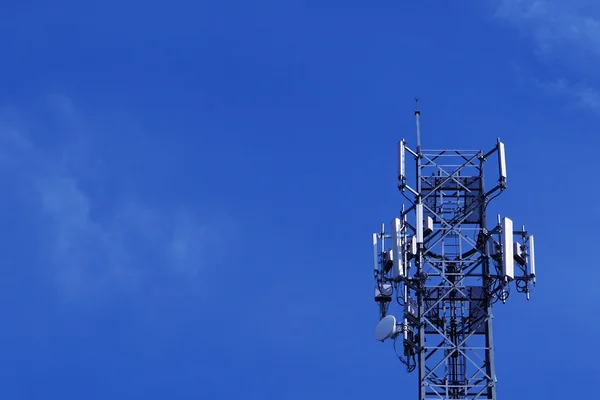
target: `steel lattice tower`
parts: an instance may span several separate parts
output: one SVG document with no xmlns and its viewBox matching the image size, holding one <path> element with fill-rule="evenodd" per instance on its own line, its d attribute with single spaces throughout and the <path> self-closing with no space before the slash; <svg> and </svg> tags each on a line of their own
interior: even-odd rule
<svg viewBox="0 0 600 400">
<path fill-rule="evenodd" d="M 392 221 L 390 233 L 386 233 L 384 224 L 380 233 L 373 234 L 375 280 L 375 300 L 380 306 L 380 319 L 376 331 L 377 340 L 392 340 L 399 358 L 410 372 L 418 370 L 419 399 L 496 399 L 496 383 L 492 326 L 492 305 L 498 301 L 506 302 L 512 287 L 528 296 L 535 283 L 534 240 L 524 229 L 514 231 L 511 219 L 498 217 L 496 225 L 489 230 L 485 211 L 491 200 L 506 189 L 506 167 L 503 143 L 499 141 L 489 152 L 462 150 L 422 150 L 420 144 L 419 113 L 417 109 L 417 151 L 410 150 L 403 139 L 398 146 L 398 187 L 407 201 L 398 217 Z M 484 168 L 492 158 L 496 160 L 495 183 L 487 190 L 484 184 Z M 415 187 L 407 185 L 406 162 L 412 157 L 416 171 Z M 392 303 L 399 304 L 398 320 L 389 310 Z M 390 248 L 385 246 L 391 240 Z"/>
</svg>

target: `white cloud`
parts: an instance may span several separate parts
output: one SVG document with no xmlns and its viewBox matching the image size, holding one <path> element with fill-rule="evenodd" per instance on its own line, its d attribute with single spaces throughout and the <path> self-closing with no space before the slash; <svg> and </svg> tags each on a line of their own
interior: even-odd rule
<svg viewBox="0 0 600 400">
<path fill-rule="evenodd" d="M 578 0 L 567 1 L 557 0 L 501 0 L 497 12 L 497 16 L 513 23 L 533 36 L 542 52 L 560 51 L 565 52 L 582 52 L 588 55 L 600 56 L 600 6 L 593 2 Z"/>
<path fill-rule="evenodd" d="M 539 85 L 543 88 L 550 90 L 552 92 L 568 96 L 572 99 L 575 106 L 588 109 L 600 115 L 600 93 L 594 87 L 581 84 L 575 84 L 571 83 L 565 79 L 559 79 L 552 82 L 540 82 Z"/>
<path fill-rule="evenodd" d="M 44 243 L 31 243 L 32 251 L 42 251 L 47 258 L 52 277 L 61 293 L 71 298 L 79 299 L 83 296 L 98 298 L 109 297 L 119 293 L 138 292 L 159 279 L 195 290 L 206 285 L 203 272 L 213 268 L 234 224 L 230 217 L 221 213 L 206 219 L 207 214 L 198 209 L 158 209 L 130 196 L 123 201 L 114 201 L 120 197 L 115 193 L 113 208 L 102 210 L 102 200 L 82 187 L 80 172 L 97 162 L 91 154 L 80 154 L 87 147 L 78 145 L 86 140 L 80 134 L 73 140 L 62 143 L 51 151 L 36 143 L 27 132 L 27 125 L 0 112 L 0 164 L 6 179 L 14 181 L 31 207 L 31 216 L 40 230 Z M 60 95 L 53 111 L 70 123 L 80 124 L 82 119 L 69 99 Z M 101 208 L 101 218 L 93 212 Z M 9 114 L 16 115 L 13 109 Z"/>
<path fill-rule="evenodd" d="M 496 16 L 511 23 L 534 40 L 536 47 L 534 52 L 550 66 L 559 66 L 561 71 L 556 78 L 542 83 L 537 77 L 533 79 L 538 86 L 553 93 L 565 95 L 572 100 L 575 106 L 589 109 L 600 114 L 600 93 L 597 89 L 600 85 L 600 28 L 600 2 L 589 0 L 574 0 L 570 1 L 554 0 L 500 0 L 498 4 Z"/>
</svg>

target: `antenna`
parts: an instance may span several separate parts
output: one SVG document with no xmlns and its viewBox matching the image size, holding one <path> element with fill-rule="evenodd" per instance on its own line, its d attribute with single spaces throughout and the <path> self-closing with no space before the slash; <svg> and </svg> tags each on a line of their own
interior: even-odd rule
<svg viewBox="0 0 600 400">
<path fill-rule="evenodd" d="M 393 337 L 397 333 L 396 318 L 391 315 L 387 315 L 379 321 L 376 327 L 375 335 L 377 341 L 384 341 L 389 338 Z"/>
<path fill-rule="evenodd" d="M 530 235 L 528 240 L 529 254 L 528 260 L 529 264 L 529 271 L 528 271 L 530 275 L 533 280 L 534 285 L 536 276 L 535 271 L 535 262 L 534 241 L 534 236 Z"/>
<path fill-rule="evenodd" d="M 500 177 L 499 181 L 502 188 L 503 190 L 506 186 L 506 178 L 507 180 L 506 168 L 505 151 L 504 144 L 498 138 L 497 147 L 498 151 L 499 173 Z"/>
<path fill-rule="evenodd" d="M 377 247 L 378 243 L 378 235 L 377 233 L 373 233 L 372 238 L 373 236 L 373 253 L 374 271 L 376 275 L 379 270 L 378 249 Z"/>
<path fill-rule="evenodd" d="M 502 248 L 503 252 L 502 263 L 502 275 L 509 280 L 514 279 L 514 263 L 513 230 L 513 221 L 510 219 L 505 217 L 502 221 Z"/>
<path fill-rule="evenodd" d="M 421 154 L 421 146 L 420 127 L 420 112 L 418 104 L 419 100 L 419 98 L 415 97 L 415 112 L 416 124 L 417 144 L 417 154 Z"/>
<path fill-rule="evenodd" d="M 423 243 L 424 232 L 423 227 L 424 220 L 423 219 L 423 204 L 418 202 L 415 206 L 416 210 L 416 231 L 417 243 L 419 244 Z"/>
<path fill-rule="evenodd" d="M 380 236 L 374 235 L 373 246 L 377 252 L 377 238 L 381 238 L 381 251 L 373 256 L 377 263 L 375 299 L 381 311 L 375 333 L 378 341 L 394 340 L 394 350 L 401 341 L 404 350 L 395 353 L 409 372 L 418 371 L 419 400 L 436 399 L 476 399 L 497 400 L 492 318 L 492 305 L 506 302 L 513 287 L 528 299 L 536 280 L 534 237 L 524 229 L 516 230 L 512 219 L 498 216 L 494 226 L 489 227 L 486 211 L 490 201 L 506 190 L 506 161 L 504 144 L 499 139 L 491 150 L 425 150 L 421 149 L 419 99 L 416 98 L 417 151 L 413 151 L 403 139 L 398 146 L 398 188 L 405 200 L 401 208 L 400 216 L 392 221 L 391 234 L 386 236 L 382 227 Z M 496 152 L 498 158 L 491 165 L 499 171 L 490 185 L 484 185 L 484 172 L 490 165 L 487 161 Z M 413 157 L 417 169 L 414 183 L 405 174 L 405 163 Z M 385 246 L 386 237 L 392 239 L 391 249 Z"/>
<path fill-rule="evenodd" d="M 392 222 L 392 238 L 393 270 L 392 277 L 397 281 L 401 279 L 404 275 L 402 239 L 401 233 L 402 229 L 402 224 L 399 218 L 395 218 Z"/>
<path fill-rule="evenodd" d="M 403 188 L 406 180 L 405 165 L 405 142 L 403 138 L 398 144 L 398 184 L 399 188 Z"/>
<path fill-rule="evenodd" d="M 417 240 L 416 236 L 412 236 L 411 238 L 410 247 L 410 252 L 409 254 L 411 258 L 417 255 L 417 251 L 418 249 L 417 244 Z"/>
</svg>

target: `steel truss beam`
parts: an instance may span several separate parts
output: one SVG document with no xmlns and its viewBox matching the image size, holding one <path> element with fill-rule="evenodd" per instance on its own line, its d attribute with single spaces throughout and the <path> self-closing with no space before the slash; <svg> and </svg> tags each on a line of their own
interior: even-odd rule
<svg viewBox="0 0 600 400">
<path fill-rule="evenodd" d="M 417 270 L 414 278 L 407 279 L 406 283 L 417 297 L 417 307 L 416 324 L 407 328 L 414 331 L 416 338 L 404 346 L 415 350 L 419 361 L 420 399 L 495 399 L 495 378 L 493 370 L 493 346 L 491 338 L 491 279 L 487 246 L 489 235 L 485 227 L 485 207 L 489 197 L 497 188 L 486 194 L 483 185 L 483 164 L 485 160 L 483 152 L 454 150 L 426 151 L 419 154 L 407 149 L 410 154 L 414 154 L 417 164 L 417 188 L 405 186 L 415 198 L 405 196 L 411 204 L 402 214 L 405 238 L 417 234 L 416 227 L 408 222 L 408 216 L 421 204 L 424 211 L 435 220 L 435 229 L 422 243 L 413 262 Z M 440 199 L 441 206 L 435 209 L 426 202 L 430 199 Z M 475 189 L 466 185 L 466 178 L 472 178 L 476 185 Z M 423 187 L 429 185 L 432 179 L 435 184 L 424 192 Z M 451 156 L 460 162 L 445 161 Z M 435 173 L 430 176 L 425 172 L 433 169 Z M 471 203 L 465 204 L 468 195 Z"/>
</svg>

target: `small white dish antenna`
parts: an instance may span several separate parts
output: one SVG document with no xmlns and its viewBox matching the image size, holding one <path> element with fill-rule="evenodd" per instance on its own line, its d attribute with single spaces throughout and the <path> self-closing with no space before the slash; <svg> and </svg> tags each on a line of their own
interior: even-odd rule
<svg viewBox="0 0 600 400">
<path fill-rule="evenodd" d="M 389 338 L 393 337 L 397 331 L 396 322 L 396 318 L 392 315 L 388 315 L 379 321 L 376 327 L 375 332 L 376 340 L 382 342 Z"/>
</svg>

